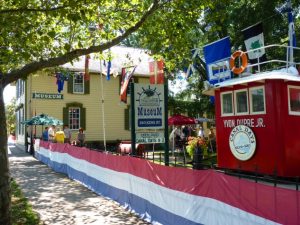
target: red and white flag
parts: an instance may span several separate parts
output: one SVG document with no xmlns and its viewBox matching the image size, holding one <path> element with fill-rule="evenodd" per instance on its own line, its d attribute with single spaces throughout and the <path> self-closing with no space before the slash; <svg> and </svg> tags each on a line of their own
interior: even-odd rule
<svg viewBox="0 0 300 225">
<path fill-rule="evenodd" d="M 164 84 L 164 74 L 163 67 L 164 69 L 164 64 L 163 60 L 158 60 L 160 61 L 155 61 L 149 62 L 150 80 L 150 84 Z"/>
<path fill-rule="evenodd" d="M 86 81 L 90 80 L 89 67 L 89 63 L 90 55 L 86 55 L 85 58 L 85 67 L 84 80 Z"/>
<path fill-rule="evenodd" d="M 126 68 L 122 68 L 122 78 L 121 85 L 120 96 L 120 100 L 125 103 L 127 103 L 127 90 L 129 82 L 133 75 L 136 68 L 136 66 L 132 67 Z"/>
</svg>

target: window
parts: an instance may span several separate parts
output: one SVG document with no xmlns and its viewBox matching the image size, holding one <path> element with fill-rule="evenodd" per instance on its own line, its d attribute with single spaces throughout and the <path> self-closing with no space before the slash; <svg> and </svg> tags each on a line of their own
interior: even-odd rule
<svg viewBox="0 0 300 225">
<path fill-rule="evenodd" d="M 250 97 L 250 110 L 251 114 L 264 114 L 266 113 L 265 108 L 265 91 L 263 86 L 259 87 L 257 87 L 251 88 L 249 89 Z"/>
<path fill-rule="evenodd" d="M 73 77 L 73 93 L 79 93 L 83 94 L 84 92 L 84 76 L 81 74 L 75 74 Z"/>
<path fill-rule="evenodd" d="M 300 87 L 296 86 L 288 86 L 288 96 L 289 114 L 292 115 L 300 115 Z"/>
<path fill-rule="evenodd" d="M 69 117 L 68 115 L 69 119 L 69 128 L 75 130 L 80 128 L 80 108 L 70 107 L 69 110 Z"/>
<path fill-rule="evenodd" d="M 233 115 L 233 97 L 232 92 L 223 92 L 225 93 L 221 93 L 221 110 L 222 116 L 229 116 Z"/>
<path fill-rule="evenodd" d="M 63 108 L 63 123 L 69 126 L 69 128 L 73 130 L 77 130 L 81 127 L 86 130 L 86 108 L 83 108 L 83 104 L 76 102 L 71 102 L 73 103 L 68 103 L 67 102 L 66 107 Z"/>
<path fill-rule="evenodd" d="M 247 90 L 245 89 L 241 90 L 239 90 L 235 91 L 235 109 L 236 115 L 243 115 L 248 114 L 248 97 Z"/>
</svg>

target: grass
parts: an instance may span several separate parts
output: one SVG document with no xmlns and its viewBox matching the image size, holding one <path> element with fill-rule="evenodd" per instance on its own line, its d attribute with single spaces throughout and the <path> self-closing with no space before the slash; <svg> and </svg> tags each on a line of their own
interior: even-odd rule
<svg viewBox="0 0 300 225">
<path fill-rule="evenodd" d="M 42 224 L 37 213 L 33 211 L 32 207 L 28 201 L 24 196 L 21 190 L 17 184 L 13 179 L 11 183 L 12 199 L 12 204 L 11 208 L 12 212 L 11 211 L 12 217 L 12 224 L 15 225 L 35 225 Z"/>
</svg>

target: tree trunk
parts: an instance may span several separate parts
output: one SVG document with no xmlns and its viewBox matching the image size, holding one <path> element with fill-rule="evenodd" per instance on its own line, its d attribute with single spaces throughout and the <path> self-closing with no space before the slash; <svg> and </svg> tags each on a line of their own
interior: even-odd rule
<svg viewBox="0 0 300 225">
<path fill-rule="evenodd" d="M 0 163 L 0 217 L 0 224 L 3 225 L 11 225 L 11 197 L 10 180 L 9 165 L 8 161 L 7 142 L 7 132 L 6 125 L 5 108 L 3 96 L 4 85 L 0 82 Z M 1 77 L 1 72 L 0 75 Z"/>
</svg>

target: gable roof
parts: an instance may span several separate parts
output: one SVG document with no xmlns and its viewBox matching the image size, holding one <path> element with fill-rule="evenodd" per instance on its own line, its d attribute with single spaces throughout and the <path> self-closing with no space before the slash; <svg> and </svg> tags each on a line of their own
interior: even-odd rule
<svg viewBox="0 0 300 225">
<path fill-rule="evenodd" d="M 149 62 L 154 60 L 151 56 L 147 54 L 145 49 L 134 48 L 122 46 L 115 46 L 110 49 L 112 58 L 111 63 L 111 74 L 116 72 L 120 75 L 123 67 L 137 66 L 135 72 L 136 75 L 149 77 Z M 74 60 L 72 63 L 70 62 L 61 66 L 72 71 L 77 71 L 81 72 L 85 71 L 85 56 L 81 56 L 78 60 Z M 92 73 L 100 73 L 100 62 L 98 53 L 92 53 L 89 62 L 89 71 Z M 102 61 L 102 74 L 106 75 L 107 71 L 107 59 L 105 65 L 104 64 L 104 60 L 100 60 Z M 103 53 L 108 55 L 108 50 Z"/>
</svg>

